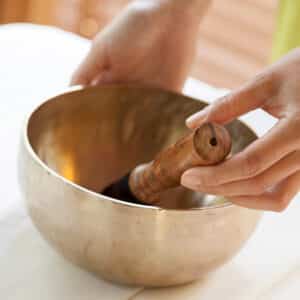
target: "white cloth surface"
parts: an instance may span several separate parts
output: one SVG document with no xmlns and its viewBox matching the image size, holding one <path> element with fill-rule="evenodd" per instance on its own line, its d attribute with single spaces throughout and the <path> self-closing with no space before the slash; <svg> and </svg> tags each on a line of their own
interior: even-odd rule
<svg viewBox="0 0 300 300">
<path fill-rule="evenodd" d="M 0 89 L 1 93 L 0 120 L 0 183 L 0 299 L 10 300 L 95 299 L 115 300 L 136 299 L 190 300 L 197 299 L 213 300 L 218 299 L 228 300 L 261 299 L 300 299 L 300 240 L 298 230 L 300 223 L 300 200 L 298 195 L 287 211 L 282 214 L 266 213 L 256 232 L 240 253 L 229 263 L 206 279 L 189 285 L 163 289 L 149 289 L 124 287 L 103 281 L 65 261 L 48 246 L 34 228 L 25 211 L 19 190 L 17 179 L 17 155 L 20 130 L 25 115 L 42 100 L 66 88 L 73 71 L 89 48 L 89 41 L 54 28 L 21 24 L 0 26 Z M 227 90 L 218 90 L 193 79 L 189 79 L 184 90 L 186 94 L 210 101 L 224 94 Z M 261 135 L 265 133 L 275 122 L 259 110 L 242 118 Z"/>
</svg>

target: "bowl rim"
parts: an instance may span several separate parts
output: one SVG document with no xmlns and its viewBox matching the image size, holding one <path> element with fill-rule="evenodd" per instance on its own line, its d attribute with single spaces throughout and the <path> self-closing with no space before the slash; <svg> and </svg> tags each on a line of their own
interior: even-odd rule
<svg viewBox="0 0 300 300">
<path fill-rule="evenodd" d="M 187 209 L 175 208 L 164 208 L 156 206 L 134 203 L 129 202 L 110 197 L 94 191 L 75 183 L 59 174 L 59 173 L 50 168 L 47 164 L 43 162 L 34 150 L 30 142 L 28 133 L 29 129 L 29 125 L 32 118 L 38 111 L 42 107 L 62 96 L 68 95 L 89 89 L 96 89 L 127 88 L 150 90 L 156 90 L 173 94 L 178 96 L 182 96 L 193 101 L 199 101 L 210 104 L 204 100 L 186 95 L 186 94 L 163 88 L 129 84 L 107 84 L 102 86 L 89 86 L 85 87 L 80 85 L 69 87 L 62 90 L 54 95 L 49 97 L 35 106 L 35 108 L 30 111 L 25 118 L 24 124 L 22 128 L 22 137 L 24 145 L 32 160 L 49 174 L 55 178 L 62 180 L 62 182 L 80 192 L 82 192 L 95 198 L 98 200 L 103 200 L 112 202 L 114 204 L 135 208 L 159 211 L 175 212 L 179 213 L 194 212 L 205 212 L 209 210 L 222 209 L 230 208 L 236 206 L 228 200 L 224 203 L 210 206 L 196 207 Z M 241 123 L 257 138 L 258 136 L 254 130 L 246 123 L 238 120 Z"/>
</svg>

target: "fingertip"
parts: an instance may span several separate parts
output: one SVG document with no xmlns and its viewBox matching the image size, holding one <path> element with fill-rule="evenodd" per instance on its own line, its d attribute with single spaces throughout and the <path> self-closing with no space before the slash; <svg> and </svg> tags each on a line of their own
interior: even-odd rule
<svg viewBox="0 0 300 300">
<path fill-rule="evenodd" d="M 77 84 L 77 79 L 78 81 L 77 76 L 78 78 L 77 74 L 77 70 L 72 74 L 69 84 L 69 86 L 72 86 Z"/>
<path fill-rule="evenodd" d="M 194 123 L 190 118 L 192 117 L 189 117 L 189 118 L 185 120 L 185 124 L 188 128 L 193 129 L 194 129 Z"/>
<path fill-rule="evenodd" d="M 82 68 L 78 68 L 73 74 L 70 81 L 70 86 L 79 85 L 87 85 L 89 83 L 88 79 L 84 74 L 81 69 Z"/>
<path fill-rule="evenodd" d="M 72 77 L 69 83 L 69 86 L 72 86 L 80 84 L 77 78 L 76 77 Z"/>
<path fill-rule="evenodd" d="M 91 84 L 97 76 L 102 70 L 103 66 L 103 60 L 99 57 L 95 57 L 95 55 L 90 49 L 90 51 L 84 59 L 79 65 L 73 74 L 71 81 L 71 85 L 84 85 L 86 86 Z"/>
<path fill-rule="evenodd" d="M 207 111 L 203 110 L 192 115 L 186 119 L 185 123 L 187 127 L 191 129 L 195 129 L 197 127 L 206 120 L 207 116 L 206 112 Z"/>
</svg>

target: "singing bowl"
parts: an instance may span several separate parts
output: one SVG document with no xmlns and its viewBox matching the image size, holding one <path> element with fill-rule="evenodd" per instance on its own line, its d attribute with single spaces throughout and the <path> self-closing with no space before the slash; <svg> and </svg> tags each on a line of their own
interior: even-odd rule
<svg viewBox="0 0 300 300">
<path fill-rule="evenodd" d="M 225 263 L 236 254 L 252 234 L 261 215 L 260 212 L 239 207 L 215 197 L 198 194 L 198 198 L 188 190 L 169 193 L 166 207 L 147 206 L 129 203 L 102 195 L 103 188 L 126 173 L 136 165 L 151 160 L 157 152 L 176 140 L 187 130 L 184 122 L 187 116 L 203 108 L 207 103 L 182 95 L 157 89 L 116 85 L 103 87 L 93 87 L 64 93 L 44 102 L 31 113 L 25 124 L 19 154 L 19 174 L 22 190 L 28 210 L 33 222 L 45 239 L 62 255 L 75 264 L 100 276 L 105 279 L 124 284 L 158 287 L 187 283 L 205 275 Z M 241 122 L 236 120 L 227 126 L 233 139 L 233 153 L 238 152 L 256 139 L 256 134 Z"/>
</svg>

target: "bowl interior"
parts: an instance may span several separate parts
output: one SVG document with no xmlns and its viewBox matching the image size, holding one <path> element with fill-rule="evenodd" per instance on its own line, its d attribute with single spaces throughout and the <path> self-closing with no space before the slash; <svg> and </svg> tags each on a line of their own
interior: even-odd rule
<svg viewBox="0 0 300 300">
<path fill-rule="evenodd" d="M 108 185 L 126 173 L 138 164 L 149 161 L 163 148 L 172 143 L 187 131 L 185 124 L 186 117 L 204 107 L 206 103 L 182 95 L 156 89 L 131 87 L 127 86 L 109 86 L 89 88 L 64 94 L 56 97 L 42 104 L 30 117 L 27 130 L 29 142 L 33 150 L 44 163 L 60 175 L 77 184 L 93 191 L 100 192 Z M 225 200 L 219 198 L 192 192 L 182 187 L 169 191 L 162 195 L 162 206 L 169 208 L 191 208 L 209 205 L 216 205 Z M 238 152 L 256 139 L 256 135 L 246 126 L 239 121 L 234 121 L 227 126 L 233 139 L 233 153 Z"/>
</svg>

